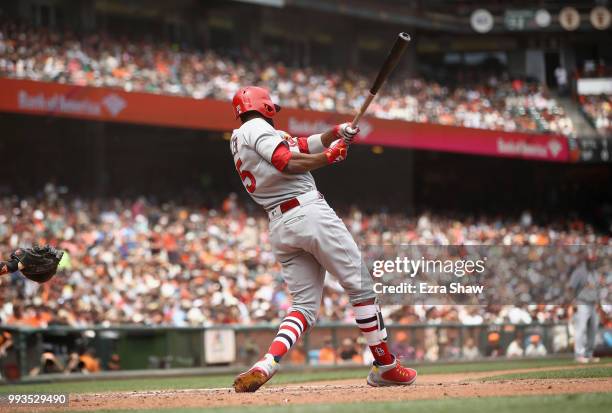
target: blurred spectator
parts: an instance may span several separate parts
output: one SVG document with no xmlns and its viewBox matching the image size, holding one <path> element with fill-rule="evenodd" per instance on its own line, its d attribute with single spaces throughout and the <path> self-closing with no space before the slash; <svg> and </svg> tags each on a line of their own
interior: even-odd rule
<svg viewBox="0 0 612 413">
<path fill-rule="evenodd" d="M 556 79 L 558 91 L 559 95 L 564 96 L 567 92 L 567 86 L 568 80 L 567 76 L 567 71 L 563 66 L 559 66 L 555 69 L 554 74 Z"/>
<path fill-rule="evenodd" d="M 84 350 L 82 354 L 75 353 L 71 353 L 67 365 L 66 370 L 70 372 L 84 373 L 86 374 L 99 372 L 101 370 L 100 365 L 100 361 L 95 356 L 95 350 L 92 348 L 88 348 Z"/>
<path fill-rule="evenodd" d="M 532 357 L 539 357 L 546 356 L 548 352 L 546 348 L 543 344 L 539 335 L 537 334 L 532 334 L 529 339 L 529 343 L 525 349 L 525 356 Z"/>
<path fill-rule="evenodd" d="M 8 350 L 13 344 L 12 334 L 10 332 L 6 331 L 2 331 L 0 335 L 0 358 L 6 355 Z"/>
<path fill-rule="evenodd" d="M 518 357 L 522 357 L 525 355 L 524 340 L 524 336 L 521 331 L 517 331 L 517 332 L 512 342 L 508 346 L 506 352 L 506 356 L 509 358 Z"/>
<path fill-rule="evenodd" d="M 17 246 L 29 246 L 34 240 L 54 245 L 67 251 L 67 258 L 58 275 L 48 283 L 39 286 L 15 275 L 0 277 L 0 296 L 5 304 L 0 306 L 0 318 L 10 325 L 41 327 L 52 325 L 82 326 L 127 324 L 197 326 L 226 323 L 246 325 L 278 322 L 290 305 L 290 296 L 280 274 L 280 267 L 271 251 L 265 215 L 248 212 L 234 199 L 229 212 L 189 205 L 162 204 L 144 199 L 91 199 L 68 198 L 53 191 L 42 199 L 9 197 L 0 199 L 0 256 L 8 256 Z M 555 255 L 567 245 L 586 244 L 597 246 L 603 253 L 611 244 L 609 236 L 597 234 L 587 223 L 575 220 L 553 222 L 546 225 L 535 225 L 535 216 L 528 225 L 512 219 L 425 214 L 412 217 L 404 214 L 368 213 L 354 208 L 342 217 L 360 245 L 366 260 L 371 259 L 372 245 L 393 244 L 414 245 L 414 253 L 423 245 L 547 245 L 560 247 L 543 250 L 549 255 L 537 257 L 538 264 L 553 260 L 557 265 L 541 265 L 539 276 L 559 280 L 563 272 L 571 273 L 573 261 L 568 260 L 561 269 Z M 516 288 L 523 290 L 523 302 L 531 302 L 531 261 L 513 262 L 511 271 L 500 269 L 496 276 L 496 284 L 516 287 L 490 290 L 508 295 L 491 297 L 491 301 L 508 305 L 426 305 L 422 304 L 389 306 L 385 309 L 391 321 L 402 324 L 444 322 L 471 325 L 506 323 L 539 323 L 567 321 L 568 313 L 561 305 L 509 305 L 517 301 Z M 337 284 L 328 278 L 325 287 L 325 301 L 319 321 L 343 321 L 352 319 L 351 307 Z M 607 267 L 602 274 L 605 285 L 612 285 L 612 273 Z"/>
<path fill-rule="evenodd" d="M 57 358 L 53 352 L 47 351 L 42 353 L 39 366 L 32 369 L 29 374 L 32 376 L 35 376 L 41 374 L 51 374 L 64 373 L 65 369 L 61 361 Z"/>
<path fill-rule="evenodd" d="M 343 339 L 340 347 L 338 350 L 338 361 L 345 363 L 356 363 L 361 364 L 362 360 L 358 350 L 356 344 L 352 339 L 347 337 Z"/>
<path fill-rule="evenodd" d="M 335 350 L 332 344 L 332 340 L 329 338 L 325 340 L 323 347 L 319 351 L 319 364 L 326 365 L 335 364 L 336 360 L 336 355 Z"/>
<path fill-rule="evenodd" d="M 500 334 L 496 331 L 488 333 L 487 338 L 486 352 L 486 356 L 491 357 L 499 357 L 503 355 L 503 352 L 501 348 L 500 341 Z"/>
<path fill-rule="evenodd" d="M 4 374 L 10 376 L 10 372 L 5 372 L 6 367 L 5 363 L 8 358 L 8 350 L 12 347 L 13 343 L 12 334 L 7 331 L 1 331 L 0 334 L 0 381 L 3 377 Z"/>
<path fill-rule="evenodd" d="M 304 345 L 302 339 L 292 347 L 292 348 L 289 354 L 290 362 L 292 364 L 297 365 L 306 364 L 306 354 L 304 350 Z"/>
<path fill-rule="evenodd" d="M 236 61 L 209 50 L 194 50 L 162 42 L 135 41 L 115 38 L 104 34 L 77 35 L 30 27 L 9 22 L 0 26 L 0 76 L 102 87 L 120 88 L 128 92 L 135 91 L 191 96 L 198 99 L 207 98 L 230 100 L 241 84 L 256 84 L 268 88 L 280 105 L 323 111 L 352 113 L 362 104 L 361 85 L 371 82 L 371 74 L 351 71 L 333 71 L 312 67 L 287 67 L 283 62 L 271 61 L 252 54 L 246 59 Z M 470 84 L 463 80 L 457 88 L 420 78 L 391 80 L 370 107 L 371 113 L 378 117 L 496 130 L 540 132 L 574 135 L 575 131 L 571 121 L 562 108 L 549 94 L 543 85 L 518 79 L 511 81 L 494 77 L 485 82 Z"/>
<path fill-rule="evenodd" d="M 390 350 L 391 352 L 401 359 L 412 360 L 416 359 L 416 353 L 414 347 L 411 345 L 408 334 L 404 331 L 397 331 L 394 335 L 391 343 Z"/>
<path fill-rule="evenodd" d="M 481 357 L 480 351 L 476 345 L 475 341 L 472 337 L 468 337 L 466 340 L 462 349 L 463 359 L 468 360 L 473 360 L 477 359 Z"/>
<path fill-rule="evenodd" d="M 441 335 L 439 342 L 440 352 L 440 358 L 447 360 L 459 359 L 461 356 L 461 348 L 457 345 L 455 340 L 450 340 L 446 335 Z"/>
<path fill-rule="evenodd" d="M 579 98 L 583 111 L 590 120 L 599 133 L 604 136 L 612 136 L 612 96 L 601 95 L 599 96 L 580 96 Z"/>
<path fill-rule="evenodd" d="M 112 371 L 117 371 L 121 370 L 120 356 L 116 353 L 111 355 L 110 359 L 108 362 L 107 366 L 107 370 Z"/>
<path fill-rule="evenodd" d="M 570 341 L 569 332 L 567 326 L 563 325 L 557 325 L 552 328 L 552 353 L 565 352 L 569 350 L 570 345 Z"/>
<path fill-rule="evenodd" d="M 439 346 L 437 332 L 435 328 L 431 328 L 427 327 L 429 328 L 425 328 L 424 333 L 425 334 L 424 341 L 425 349 L 424 360 L 434 362 L 439 360 L 440 356 L 440 348 Z"/>
</svg>

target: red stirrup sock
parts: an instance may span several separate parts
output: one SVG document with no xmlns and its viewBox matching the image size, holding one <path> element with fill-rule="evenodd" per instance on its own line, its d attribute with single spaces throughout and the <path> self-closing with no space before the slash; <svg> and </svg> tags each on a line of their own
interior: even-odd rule
<svg viewBox="0 0 612 413">
<path fill-rule="evenodd" d="M 354 304 L 353 307 L 355 314 L 355 318 L 358 326 L 365 338 L 372 353 L 375 360 L 382 365 L 387 365 L 393 363 L 394 357 L 389 351 L 386 342 L 387 336 L 381 312 L 377 304 L 373 303 L 369 304 L 363 303 L 358 304 Z"/>
<path fill-rule="evenodd" d="M 308 325 L 306 319 L 302 313 L 294 310 L 289 313 L 283 320 L 280 325 L 279 330 L 275 338 L 272 342 L 269 348 L 268 353 L 272 355 L 276 362 L 280 362 L 281 359 L 297 341 L 302 334 L 307 329 Z"/>
</svg>

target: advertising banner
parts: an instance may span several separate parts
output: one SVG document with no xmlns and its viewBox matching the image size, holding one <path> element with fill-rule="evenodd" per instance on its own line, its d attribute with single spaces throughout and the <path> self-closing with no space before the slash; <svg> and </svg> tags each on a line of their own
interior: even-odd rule
<svg viewBox="0 0 612 413">
<path fill-rule="evenodd" d="M 1 78 L 0 83 L 0 111 L 49 116 L 70 117 L 108 122 L 122 122 L 171 127 L 224 131 L 230 131 L 238 126 L 228 102 L 209 99 L 198 99 L 145 93 L 125 92 L 120 90 Z M 568 162 L 569 156 L 567 139 L 562 136 L 507 132 L 367 117 L 360 122 L 361 133 L 356 143 L 419 149 L 559 162 Z M 288 108 L 284 108 L 275 119 L 276 127 L 297 136 L 304 136 L 323 131 L 338 123 L 350 120 L 350 115 Z"/>
<path fill-rule="evenodd" d="M 200 100 L 182 97 L 144 93 L 132 93 L 114 89 L 87 87 L 62 84 L 0 78 L 0 111 L 16 112 L 50 116 L 74 117 L 101 121 L 120 122 L 199 129 L 226 130 L 235 126 L 231 112 L 225 103 L 212 100 Z"/>
<path fill-rule="evenodd" d="M 529 159 L 559 162 L 567 162 L 569 158 L 567 139 L 561 136 L 506 132 L 433 124 L 371 118 L 366 118 L 360 122 L 361 131 L 357 139 L 358 143 L 450 152 Z M 280 127 L 293 135 L 304 136 L 327 129 L 336 123 L 351 120 L 350 116 L 329 113 L 293 110 L 289 109 L 279 114 L 281 119 Z"/>
</svg>

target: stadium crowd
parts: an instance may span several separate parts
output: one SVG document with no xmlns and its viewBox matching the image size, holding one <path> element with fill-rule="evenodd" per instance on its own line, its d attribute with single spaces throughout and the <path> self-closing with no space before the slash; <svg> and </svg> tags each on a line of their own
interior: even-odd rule
<svg viewBox="0 0 612 413">
<path fill-rule="evenodd" d="M 242 59 L 238 61 L 209 50 L 192 50 L 162 42 L 134 41 L 97 34 L 82 36 L 67 32 L 57 32 L 33 28 L 10 22 L 0 25 L 0 76 L 85 85 L 120 88 L 126 91 L 137 91 L 229 100 L 241 84 L 256 84 L 267 87 L 281 105 L 321 111 L 350 112 L 362 105 L 362 92 L 372 77 L 370 73 L 351 71 L 342 72 L 312 67 L 291 67 L 246 50 L 242 51 Z M 420 78 L 391 80 L 371 106 L 372 113 L 379 117 L 497 130 L 539 132 L 575 135 L 575 130 L 571 120 L 554 98 L 550 97 L 543 85 L 518 79 L 511 80 L 504 75 L 473 84 L 453 87 Z"/>
<path fill-rule="evenodd" d="M 612 136 L 612 96 L 601 95 L 599 96 L 580 96 L 580 100 L 582 107 L 582 109 L 586 115 L 591 121 L 593 125 L 602 136 Z"/>
<path fill-rule="evenodd" d="M 149 202 L 145 200 L 98 199 L 89 201 L 61 196 L 49 185 L 45 199 L 7 197 L 0 199 L 0 256 L 7 257 L 11 250 L 34 243 L 55 245 L 67 252 L 59 273 L 52 281 L 39 286 L 16 274 L 0 278 L 0 320 L 9 325 L 45 326 L 55 324 L 76 326 L 126 324 L 193 326 L 227 323 L 250 324 L 279 321 L 290 305 L 290 299 L 268 241 L 267 220 L 263 214 L 255 217 L 245 211 L 235 197 L 230 196 L 216 209 Z M 515 222 L 496 219 L 461 219 L 425 214 L 415 217 L 398 214 L 374 213 L 369 215 L 355 209 L 343 216 L 347 226 L 367 253 L 369 245 L 407 244 L 438 245 L 458 244 L 558 246 L 574 244 L 589 244 L 611 247 L 610 238 L 596 233 L 586 224 L 578 220 L 544 226 L 535 225 L 528 213 Z M 431 323 L 454 322 L 473 325 L 504 322 L 521 323 L 536 323 L 567 319 L 568 313 L 563 305 L 551 302 L 515 305 L 512 297 L 498 297 L 494 304 L 475 306 L 453 306 L 444 302 L 385 306 L 388 318 L 399 323 L 427 322 Z M 329 278 L 319 320 L 353 321 L 351 306 L 337 283 Z M 543 266 L 538 276 L 550 281 L 558 277 L 558 266 Z M 495 283 L 512 285 L 512 271 L 507 271 Z M 612 271 L 608 265 L 605 285 L 612 286 Z"/>
</svg>

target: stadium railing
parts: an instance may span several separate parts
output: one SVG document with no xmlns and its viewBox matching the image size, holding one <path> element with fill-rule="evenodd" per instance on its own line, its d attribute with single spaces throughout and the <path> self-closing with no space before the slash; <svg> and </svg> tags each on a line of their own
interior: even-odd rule
<svg viewBox="0 0 612 413">
<path fill-rule="evenodd" d="M 47 374 L 42 355 L 51 353 L 65 367 L 69 358 L 87 351 L 100 361 L 101 371 L 109 371 L 109 360 L 114 356 L 116 374 L 120 371 L 149 371 L 175 369 L 209 369 L 215 372 L 237 370 L 257 360 L 276 334 L 278 326 L 265 324 L 249 326 L 221 325 L 206 327 L 127 326 L 79 328 L 58 326 L 35 328 L 0 326 L 0 331 L 11 333 L 13 345 L 0 359 L 0 372 L 6 380 L 15 381 L 27 379 L 37 367 L 41 376 Z M 471 358 L 505 357 L 508 346 L 518 335 L 523 345 L 527 346 L 534 336 L 543 344 L 547 355 L 569 353 L 570 333 L 568 324 L 514 324 L 468 325 L 452 323 L 436 324 L 392 324 L 387 327 L 390 346 L 401 357 L 415 361 L 466 361 L 465 344 L 471 340 L 478 349 Z M 284 364 L 297 367 L 321 368 L 339 366 L 355 366 L 368 364 L 366 346 L 360 340 L 359 331 L 350 323 L 321 323 L 311 330 L 284 360 Z"/>
</svg>

